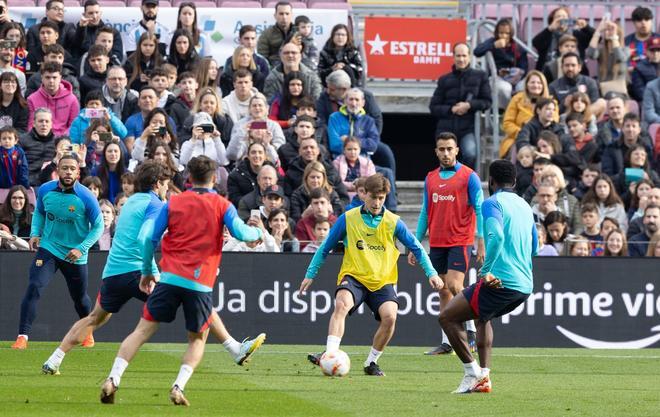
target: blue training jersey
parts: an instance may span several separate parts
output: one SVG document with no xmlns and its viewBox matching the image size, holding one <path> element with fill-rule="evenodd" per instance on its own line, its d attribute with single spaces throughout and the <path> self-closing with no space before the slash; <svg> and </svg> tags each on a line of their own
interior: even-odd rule
<svg viewBox="0 0 660 417">
<path fill-rule="evenodd" d="M 122 208 L 115 230 L 113 241 L 103 273 L 102 278 L 142 270 L 142 257 L 140 243 L 140 235 L 148 232 L 164 203 L 159 198 L 153 191 L 146 193 L 136 193 L 129 198 Z M 151 272 L 154 276 L 159 272 L 156 264 L 152 257 L 151 266 Z"/>
<path fill-rule="evenodd" d="M 89 249 L 102 235 L 104 228 L 103 219 L 98 202 L 89 189 L 76 181 L 71 189 L 64 190 L 60 187 L 58 179 L 43 184 L 39 189 L 31 227 L 30 237 L 41 237 L 40 246 L 48 251 L 58 258 L 64 260 L 71 249 L 78 249 L 82 255 L 75 263 L 80 264 L 86 264 Z"/>
<path fill-rule="evenodd" d="M 486 251 L 485 260 L 481 270 L 482 275 L 490 273 L 500 280 L 505 288 L 516 290 L 529 295 L 533 290 L 532 257 L 536 255 L 538 246 L 537 233 L 531 208 L 527 202 L 510 190 L 500 190 L 484 201 L 482 207 L 484 222 L 485 245 Z"/>
</svg>

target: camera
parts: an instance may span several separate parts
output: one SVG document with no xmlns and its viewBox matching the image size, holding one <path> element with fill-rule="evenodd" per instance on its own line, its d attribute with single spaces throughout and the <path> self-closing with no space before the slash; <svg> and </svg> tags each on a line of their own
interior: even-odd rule
<svg viewBox="0 0 660 417">
<path fill-rule="evenodd" d="M 159 126 L 157 133 L 156 133 L 158 136 L 163 137 L 167 134 L 167 128 L 165 126 L 161 126 L 160 128 Z"/>
<path fill-rule="evenodd" d="M 17 45 L 16 41 L 12 40 L 4 40 L 0 41 L 0 48 L 5 49 L 15 49 Z"/>
<path fill-rule="evenodd" d="M 204 133 L 213 133 L 214 129 L 214 126 L 212 125 L 200 125 Z"/>
<path fill-rule="evenodd" d="M 103 142 L 111 142 L 113 139 L 113 137 L 112 133 L 108 132 L 98 132 L 99 140 Z"/>
</svg>

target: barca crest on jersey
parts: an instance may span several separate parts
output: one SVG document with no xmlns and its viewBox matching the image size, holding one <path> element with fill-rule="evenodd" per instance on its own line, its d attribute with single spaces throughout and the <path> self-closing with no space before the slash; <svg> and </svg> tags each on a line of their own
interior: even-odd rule
<svg viewBox="0 0 660 417">
<path fill-rule="evenodd" d="M 73 213 L 74 211 L 75 213 L 75 206 L 71 205 L 68 208 L 69 212 Z"/>
</svg>

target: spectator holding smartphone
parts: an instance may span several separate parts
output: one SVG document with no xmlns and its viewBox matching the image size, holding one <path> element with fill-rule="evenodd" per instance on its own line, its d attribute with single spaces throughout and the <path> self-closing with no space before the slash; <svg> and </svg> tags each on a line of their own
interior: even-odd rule
<svg viewBox="0 0 660 417">
<path fill-rule="evenodd" d="M 156 107 L 147 116 L 144 121 L 145 127 L 141 135 L 135 142 L 131 154 L 132 158 L 140 162 L 151 157 L 147 150 L 151 148 L 152 143 L 157 140 L 161 141 L 168 145 L 170 151 L 174 159 L 178 165 L 179 153 L 179 147 L 174 128 L 167 113 L 161 108 Z"/>
<path fill-rule="evenodd" d="M 192 126 L 192 137 L 181 146 L 181 152 L 180 163 L 185 166 L 191 159 L 200 155 L 204 155 L 215 161 L 221 168 L 229 164 L 226 154 L 226 150 L 221 138 L 221 134 L 216 128 L 210 115 L 204 112 L 199 112 L 193 115 L 194 119 Z"/>
<path fill-rule="evenodd" d="M 72 123 L 69 136 L 71 137 L 72 142 L 78 144 L 85 143 L 85 132 L 93 119 L 102 119 L 109 123 L 112 129 L 111 133 L 113 133 L 121 139 L 127 138 L 127 130 L 125 126 L 117 116 L 108 108 L 104 107 L 103 102 L 103 93 L 99 90 L 91 90 L 85 97 L 84 107 L 80 112 L 78 116 Z"/>
</svg>

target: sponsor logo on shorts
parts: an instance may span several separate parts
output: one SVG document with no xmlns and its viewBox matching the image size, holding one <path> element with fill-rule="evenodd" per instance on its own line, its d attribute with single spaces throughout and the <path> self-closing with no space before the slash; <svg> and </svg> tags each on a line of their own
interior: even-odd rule
<svg viewBox="0 0 660 417">
<path fill-rule="evenodd" d="M 456 198 L 454 195 L 444 195 L 436 193 L 433 193 L 432 198 L 433 203 L 437 203 L 443 201 L 454 202 Z"/>
<path fill-rule="evenodd" d="M 345 280 L 341 282 L 340 285 L 341 286 L 348 285 L 348 281 L 346 280 Z"/>
<path fill-rule="evenodd" d="M 43 260 L 39 259 L 38 258 L 35 262 L 35 264 L 37 267 L 41 267 L 43 264 Z"/>
</svg>

